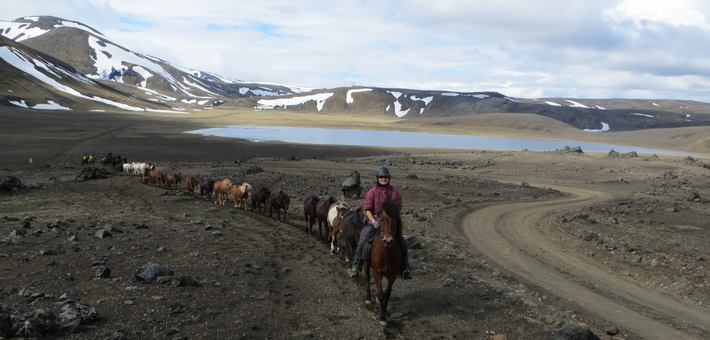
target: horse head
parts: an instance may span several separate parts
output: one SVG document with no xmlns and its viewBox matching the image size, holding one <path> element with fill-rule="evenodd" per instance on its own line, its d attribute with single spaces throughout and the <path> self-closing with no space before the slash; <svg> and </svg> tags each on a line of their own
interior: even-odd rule
<svg viewBox="0 0 710 340">
<path fill-rule="evenodd" d="M 383 244 L 387 247 L 391 247 L 395 241 L 395 235 L 401 224 L 401 220 L 399 208 L 394 201 L 387 200 L 383 203 L 377 205 L 380 213 L 381 236 Z"/>
</svg>

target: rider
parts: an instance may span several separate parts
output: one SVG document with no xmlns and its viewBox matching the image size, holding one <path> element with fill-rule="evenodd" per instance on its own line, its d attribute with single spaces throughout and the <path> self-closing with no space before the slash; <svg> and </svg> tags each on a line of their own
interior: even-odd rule
<svg viewBox="0 0 710 340">
<path fill-rule="evenodd" d="M 390 173 L 387 167 L 383 166 L 377 169 L 377 186 L 368 191 L 364 202 L 364 206 L 368 220 L 369 221 L 358 243 L 351 273 L 351 277 L 355 277 L 359 275 L 361 269 L 362 259 L 362 250 L 364 242 L 372 242 L 376 229 L 380 229 L 379 210 L 378 204 L 381 204 L 388 198 L 395 200 L 399 205 L 401 210 L 402 204 L 402 197 L 398 190 L 390 184 Z M 402 276 L 403 279 L 412 279 L 412 275 L 409 269 L 408 260 L 407 245 L 402 235 L 402 228 L 398 228 L 395 237 L 399 244 L 402 250 L 402 265 L 403 269 Z"/>
</svg>

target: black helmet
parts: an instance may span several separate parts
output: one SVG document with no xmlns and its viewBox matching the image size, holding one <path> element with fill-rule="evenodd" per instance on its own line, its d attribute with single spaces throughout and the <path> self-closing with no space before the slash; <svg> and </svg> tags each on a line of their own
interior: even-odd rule
<svg viewBox="0 0 710 340">
<path fill-rule="evenodd" d="M 390 172 L 388 168 L 384 166 L 382 166 L 378 168 L 376 172 L 377 177 L 384 176 L 390 177 Z"/>
</svg>

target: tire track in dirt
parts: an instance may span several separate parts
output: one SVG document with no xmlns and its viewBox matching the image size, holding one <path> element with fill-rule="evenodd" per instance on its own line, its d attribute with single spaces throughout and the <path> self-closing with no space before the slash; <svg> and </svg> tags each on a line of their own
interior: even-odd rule
<svg viewBox="0 0 710 340">
<path fill-rule="evenodd" d="M 544 288 L 551 293 L 574 303 L 584 310 L 604 319 L 646 339 L 694 339 L 707 338 L 710 334 L 710 311 L 685 304 L 668 295 L 646 289 L 597 263 L 563 250 L 538 228 L 545 217 L 563 211 L 593 205 L 611 199 L 614 194 L 580 188 L 559 187 L 553 188 L 568 193 L 572 196 L 551 201 L 499 204 L 487 206 L 464 217 L 463 226 L 466 236 L 478 250 L 500 266 L 534 284 Z"/>
<path fill-rule="evenodd" d="M 85 137 L 76 141 L 71 145 L 59 147 L 52 155 L 48 156 L 46 160 L 42 160 L 43 163 L 65 166 L 70 165 L 74 159 L 79 164 L 81 161 L 82 154 L 76 155 L 74 154 L 79 148 L 95 142 L 102 138 L 112 137 L 136 125 L 136 123 L 132 123 L 112 129 L 108 131 L 103 131 L 90 136 Z M 99 160 L 97 156 L 96 165 L 98 165 Z"/>
</svg>

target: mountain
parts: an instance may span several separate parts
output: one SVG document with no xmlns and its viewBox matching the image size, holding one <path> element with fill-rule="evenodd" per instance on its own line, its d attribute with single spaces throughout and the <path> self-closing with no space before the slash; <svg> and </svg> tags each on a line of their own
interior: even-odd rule
<svg viewBox="0 0 710 340">
<path fill-rule="evenodd" d="M 557 98 L 533 99 L 511 98 L 495 92 L 458 93 L 444 91 L 356 87 L 314 90 L 283 85 L 233 80 L 208 72 L 176 66 L 166 60 L 132 51 L 115 43 L 98 31 L 79 22 L 46 16 L 20 18 L 10 22 L 0 21 L 0 105 L 40 108 L 93 109 L 99 110 L 120 109 L 137 111 L 158 111 L 186 113 L 214 108 L 218 106 L 264 109 L 285 109 L 293 111 L 399 117 L 437 124 L 451 124 L 461 117 L 479 114 L 512 113 L 533 114 L 552 118 L 578 128 L 596 132 L 710 125 L 710 104 L 692 101 L 619 99 L 575 99 Z"/>
</svg>

